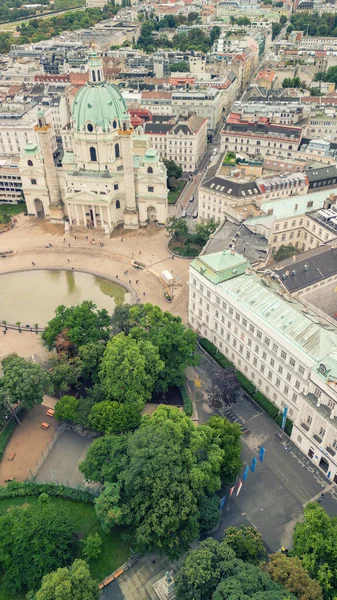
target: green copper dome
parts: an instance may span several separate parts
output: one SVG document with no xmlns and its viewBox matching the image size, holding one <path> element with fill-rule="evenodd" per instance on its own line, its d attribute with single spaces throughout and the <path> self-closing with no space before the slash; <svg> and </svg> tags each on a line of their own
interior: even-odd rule
<svg viewBox="0 0 337 600">
<path fill-rule="evenodd" d="M 129 119 L 128 112 L 123 97 L 116 87 L 103 81 L 99 82 L 89 82 L 79 90 L 75 97 L 73 108 L 73 121 L 77 132 L 86 128 L 89 132 L 88 125 L 92 126 L 94 131 L 97 128 L 107 131 L 121 126 L 121 121 Z"/>
</svg>

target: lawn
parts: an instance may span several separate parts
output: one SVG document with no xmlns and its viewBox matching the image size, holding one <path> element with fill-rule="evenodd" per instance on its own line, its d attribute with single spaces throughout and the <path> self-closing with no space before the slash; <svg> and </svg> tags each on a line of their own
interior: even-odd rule
<svg viewBox="0 0 337 600">
<path fill-rule="evenodd" d="M 94 534 L 98 532 L 102 539 L 102 552 L 98 558 L 93 560 L 89 561 L 90 571 L 93 577 L 100 581 L 115 570 L 126 561 L 130 554 L 129 543 L 122 539 L 122 529 L 115 529 L 110 533 L 106 534 L 102 530 L 95 514 L 93 505 L 85 503 L 71 501 L 60 498 L 49 498 L 57 512 L 58 507 L 62 507 L 69 515 L 74 525 L 74 529 L 78 535 L 80 539 L 84 538 L 90 533 Z M 20 497 L 0 500 L 0 515 L 14 506 L 20 506 L 26 503 L 33 504 L 37 504 L 38 498 L 29 496 L 30 497 Z M 7 591 L 3 589 L 0 581 L 0 600 L 20 600 L 25 598 L 24 594 L 9 595 Z M 79 556 L 81 551 L 81 546 L 79 543 L 78 554 Z"/>
<path fill-rule="evenodd" d="M 25 202 L 21 202 L 23 203 L 15 204 L 0 204 L 0 213 L 4 214 L 5 213 L 11 216 L 12 217 L 20 213 L 22 213 L 26 210 L 26 206 Z"/>
<path fill-rule="evenodd" d="M 174 204 L 178 201 L 177 200 L 185 186 L 187 182 L 186 180 L 178 180 L 176 183 L 176 188 L 172 190 L 169 191 L 168 196 L 168 204 Z"/>
</svg>

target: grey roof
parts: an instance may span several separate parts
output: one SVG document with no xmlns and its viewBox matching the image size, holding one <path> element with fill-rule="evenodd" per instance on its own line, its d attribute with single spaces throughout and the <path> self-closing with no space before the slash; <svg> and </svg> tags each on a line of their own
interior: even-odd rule
<svg viewBox="0 0 337 600">
<path fill-rule="evenodd" d="M 208 188 L 216 192 L 222 193 L 236 197 L 243 198 L 252 198 L 260 194 L 259 188 L 254 181 L 244 181 L 240 182 L 239 180 L 231 179 L 227 179 L 223 177 L 216 176 L 209 179 L 205 179 L 202 184 L 203 186 Z"/>
<path fill-rule="evenodd" d="M 211 238 L 206 250 L 207 254 L 218 252 L 230 247 L 235 247 L 235 251 L 245 257 L 252 265 L 256 264 L 261 260 L 265 261 L 268 251 L 268 243 L 267 239 L 260 235 L 252 232 L 243 224 L 236 223 L 226 218 L 222 226 L 212 238 Z"/>
<path fill-rule="evenodd" d="M 282 263 L 283 268 L 274 270 L 280 277 L 282 282 L 289 292 L 293 293 L 328 278 L 337 273 L 337 248 L 328 247 L 324 246 L 300 255 L 295 261 L 289 260 Z"/>
<path fill-rule="evenodd" d="M 171 124 L 165 123 L 158 123 L 146 122 L 144 126 L 144 132 L 148 134 L 165 134 L 171 131 L 174 126 L 174 124 L 170 123 Z"/>
<path fill-rule="evenodd" d="M 188 125 L 180 123 L 174 127 L 173 133 L 177 134 L 181 131 L 184 135 L 188 135 L 192 133 L 189 128 Z"/>
<path fill-rule="evenodd" d="M 327 177 L 337 177 L 337 167 L 334 165 L 328 165 L 330 166 L 312 167 L 307 167 L 306 172 L 310 185 L 310 183 L 317 182 L 323 180 Z"/>
</svg>

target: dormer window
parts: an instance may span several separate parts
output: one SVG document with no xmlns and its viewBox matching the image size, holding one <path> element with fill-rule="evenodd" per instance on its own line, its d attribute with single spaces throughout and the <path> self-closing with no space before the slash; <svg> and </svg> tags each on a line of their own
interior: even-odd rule
<svg viewBox="0 0 337 600">
<path fill-rule="evenodd" d="M 92 124 L 90 123 L 88 123 L 87 127 L 87 131 L 91 133 L 92 131 L 93 133 L 93 129 L 94 129 Z"/>
</svg>

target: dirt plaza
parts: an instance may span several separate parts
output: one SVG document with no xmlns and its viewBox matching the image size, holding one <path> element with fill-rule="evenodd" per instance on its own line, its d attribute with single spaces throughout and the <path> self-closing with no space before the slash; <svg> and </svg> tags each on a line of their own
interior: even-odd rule
<svg viewBox="0 0 337 600">
<path fill-rule="evenodd" d="M 14 229 L 0 236 L 0 253 L 11 250 L 16 253 L 0 261 L 0 274 L 21 269 L 42 268 L 68 268 L 79 269 L 114 278 L 131 286 L 141 302 L 149 302 L 180 316 L 186 322 L 188 292 L 187 284 L 189 260 L 172 257 L 167 248 L 168 235 L 164 227 L 154 225 L 135 231 L 116 231 L 111 238 L 106 238 L 102 233 L 84 228 L 72 230 L 70 234 L 65 234 L 62 225 L 54 224 L 19 215 Z M 168 304 L 164 296 L 164 285 L 161 272 L 165 270 L 172 272 L 175 281 L 173 302 Z M 134 259 L 147 265 L 143 270 L 136 270 L 131 266 Z M 0 355 L 4 353 L 0 342 Z M 0 314 L 0 321 L 4 318 Z"/>
</svg>

